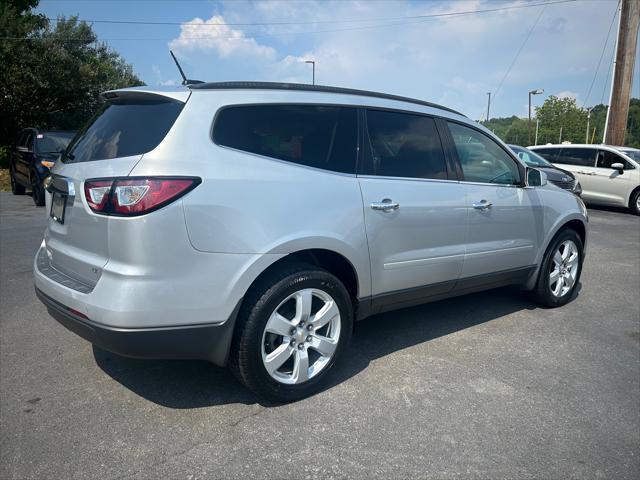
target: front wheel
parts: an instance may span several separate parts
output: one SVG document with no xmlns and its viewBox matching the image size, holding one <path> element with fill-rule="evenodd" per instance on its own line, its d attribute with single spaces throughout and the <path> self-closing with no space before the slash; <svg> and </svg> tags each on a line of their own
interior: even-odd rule
<svg viewBox="0 0 640 480">
<path fill-rule="evenodd" d="M 537 302 L 546 307 L 558 307 L 566 304 L 571 299 L 580 278 L 584 253 L 583 243 L 579 235 L 572 229 L 565 229 L 556 236 L 547 250 L 540 269 L 538 281 L 534 292 Z"/>
<path fill-rule="evenodd" d="M 16 179 L 14 170 L 10 168 L 10 178 L 11 190 L 13 194 L 14 195 L 24 195 L 25 193 L 25 187 L 19 184 Z"/>
<path fill-rule="evenodd" d="M 271 276 L 255 288 L 248 296 L 238 319 L 239 324 L 233 342 L 230 363 L 235 374 L 246 386 L 262 397 L 275 402 L 295 401 L 315 393 L 321 389 L 330 371 L 349 341 L 353 322 L 353 310 L 350 297 L 344 285 L 332 274 L 317 267 L 299 264 Z"/>
</svg>

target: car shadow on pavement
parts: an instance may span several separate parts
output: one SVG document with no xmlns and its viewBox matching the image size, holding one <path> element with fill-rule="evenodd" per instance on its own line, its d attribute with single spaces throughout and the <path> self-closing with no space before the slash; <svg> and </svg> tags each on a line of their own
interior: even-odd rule
<svg viewBox="0 0 640 480">
<path fill-rule="evenodd" d="M 336 367 L 325 389 L 329 389 L 347 380 L 367 368 L 371 361 L 401 350 L 523 310 L 531 310 L 538 307 L 529 300 L 525 292 L 504 288 L 377 315 L 357 323 L 351 344 Z M 116 381 L 147 400 L 169 408 L 180 409 L 198 408 L 233 403 L 271 405 L 261 401 L 238 382 L 228 369 L 217 367 L 203 361 L 157 360 L 140 360 L 125 358 L 102 350 L 94 346 L 93 353 L 98 366 Z"/>
</svg>

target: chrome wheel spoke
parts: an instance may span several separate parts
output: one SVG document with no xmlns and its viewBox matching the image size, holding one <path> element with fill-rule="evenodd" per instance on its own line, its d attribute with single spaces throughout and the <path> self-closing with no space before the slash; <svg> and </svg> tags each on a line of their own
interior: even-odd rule
<svg viewBox="0 0 640 480">
<path fill-rule="evenodd" d="M 569 274 L 565 276 L 565 285 L 569 288 L 571 288 L 573 285 L 575 281 L 573 275 Z"/>
<path fill-rule="evenodd" d="M 311 315 L 312 303 L 312 290 L 308 289 L 300 291 L 296 293 L 296 312 L 295 317 L 296 323 L 302 322 L 306 322 Z"/>
<path fill-rule="evenodd" d="M 339 311 L 337 305 L 332 301 L 326 303 L 313 317 L 311 320 L 312 324 L 315 330 L 322 328 L 328 323 L 335 317 L 339 315 Z"/>
<path fill-rule="evenodd" d="M 556 287 L 553 290 L 553 294 L 556 296 L 560 296 L 561 294 L 562 289 L 564 286 L 564 277 L 560 276 L 562 277 L 559 277 L 556 283 Z"/>
<path fill-rule="evenodd" d="M 563 262 L 563 258 L 558 248 L 558 250 L 555 252 L 553 260 L 556 265 L 556 266 L 560 266 Z"/>
<path fill-rule="evenodd" d="M 335 351 L 337 347 L 337 341 L 320 335 L 313 335 L 308 347 L 316 350 L 320 354 L 325 357 L 331 357 Z"/>
<path fill-rule="evenodd" d="M 293 369 L 292 376 L 293 383 L 301 383 L 307 381 L 309 377 L 309 359 L 308 354 L 306 349 L 297 350 L 294 360 L 294 365 Z"/>
<path fill-rule="evenodd" d="M 294 327 L 294 324 L 276 311 L 272 314 L 267 323 L 266 328 L 266 332 L 274 333 L 282 336 L 286 336 L 290 335 L 291 331 Z"/>
<path fill-rule="evenodd" d="M 551 272 L 549 279 L 550 280 L 549 284 L 552 285 L 557 281 L 560 275 L 560 272 L 558 268 L 557 268 Z"/>
<path fill-rule="evenodd" d="M 267 370 L 271 375 L 282 366 L 291 356 L 293 352 L 293 348 L 287 343 L 281 345 L 268 355 L 264 359 L 264 363 Z"/>
</svg>

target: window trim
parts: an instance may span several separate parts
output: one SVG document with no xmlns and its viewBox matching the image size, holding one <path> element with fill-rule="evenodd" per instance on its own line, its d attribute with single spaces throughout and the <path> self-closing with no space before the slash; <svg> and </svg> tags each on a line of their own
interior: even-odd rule
<svg viewBox="0 0 640 480">
<path fill-rule="evenodd" d="M 357 174 L 360 160 L 361 142 L 360 133 L 361 127 L 360 108 L 354 105 L 346 104 L 308 102 L 252 102 L 248 103 L 237 103 L 224 105 L 216 110 L 209 129 L 209 138 L 216 147 L 230 150 L 239 153 L 251 155 L 260 158 L 283 163 L 289 165 L 337 175 L 355 177 Z M 356 110 L 356 149 L 356 156 L 354 165 L 354 169 L 352 173 L 336 171 L 302 164 L 240 149 L 221 144 L 217 142 L 214 136 L 214 131 L 216 123 L 221 112 L 230 108 L 260 106 L 302 106 L 321 107 L 350 108 Z"/>
<path fill-rule="evenodd" d="M 468 184 L 481 185 L 524 188 L 526 185 L 526 168 L 520 160 L 515 157 L 514 153 L 480 129 L 472 125 L 455 120 L 447 119 L 446 123 L 454 123 L 474 130 L 491 140 L 503 150 L 512 161 L 514 161 L 517 167 L 520 178 L 520 182 L 516 184 L 507 184 L 480 182 L 467 180 L 464 179 L 464 174 L 453 136 L 447 124 L 449 146 L 455 159 L 458 168 L 460 173 L 459 181 Z"/>
<path fill-rule="evenodd" d="M 451 169 L 451 164 L 445 141 L 441 132 L 441 128 L 438 127 L 438 121 L 442 118 L 432 115 L 408 110 L 380 107 L 361 107 L 362 115 L 362 136 L 363 140 L 360 145 L 364 146 L 364 142 L 369 141 L 368 149 L 365 153 L 365 148 L 361 148 L 362 151 L 358 165 L 357 175 L 362 178 L 401 180 L 434 181 L 441 182 L 458 182 L 458 177 L 457 172 Z M 443 179 L 435 178 L 404 177 L 396 176 L 384 176 L 364 173 L 363 169 L 365 161 L 365 155 L 371 155 L 373 147 L 371 143 L 371 138 L 368 127 L 367 118 L 367 112 L 368 110 L 419 116 L 429 118 L 433 120 L 443 153 L 447 178 Z"/>
</svg>

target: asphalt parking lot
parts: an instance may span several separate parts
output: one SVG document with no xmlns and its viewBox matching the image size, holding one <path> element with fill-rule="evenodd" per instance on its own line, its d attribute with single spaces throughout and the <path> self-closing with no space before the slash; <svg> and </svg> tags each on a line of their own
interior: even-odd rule
<svg viewBox="0 0 640 480">
<path fill-rule="evenodd" d="M 351 347 L 338 369 L 332 386 L 320 394 L 294 404 L 275 406 L 261 404 L 226 371 L 203 362 L 129 360 L 96 349 L 49 318 L 33 291 L 31 265 L 46 222 L 44 209 L 34 207 L 31 199 L 0 192 L 0 479 L 50 478 L 265 478 L 640 478 L 640 218 L 617 210 L 590 210 L 590 236 L 580 292 L 573 302 L 558 310 L 538 309 L 521 293 L 503 289 L 381 315 L 358 324 Z"/>
</svg>

